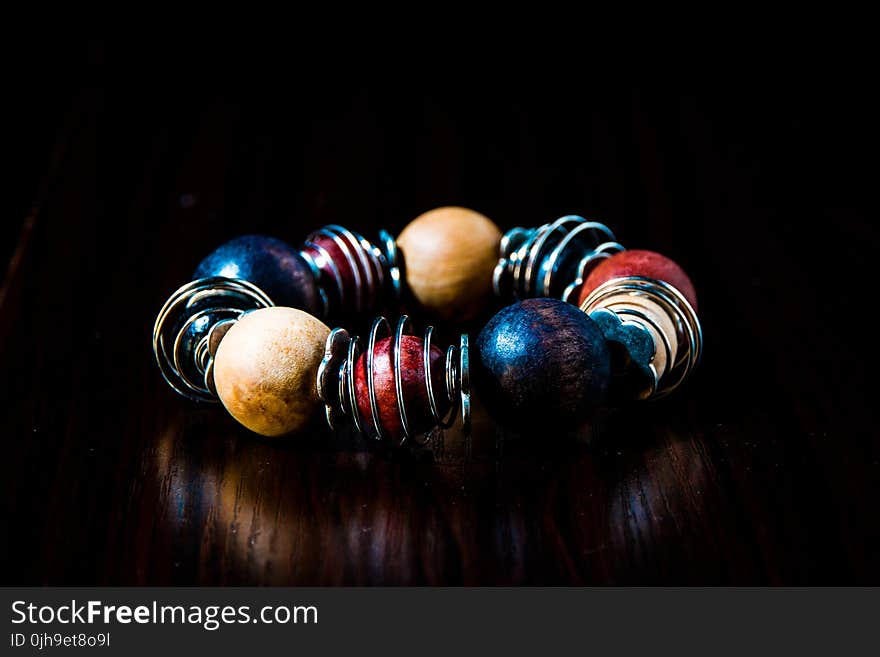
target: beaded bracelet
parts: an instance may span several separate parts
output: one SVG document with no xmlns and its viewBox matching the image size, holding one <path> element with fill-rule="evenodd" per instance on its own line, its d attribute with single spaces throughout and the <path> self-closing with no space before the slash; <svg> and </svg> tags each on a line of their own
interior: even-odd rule
<svg viewBox="0 0 880 657">
<path fill-rule="evenodd" d="M 192 280 L 173 293 L 157 316 L 153 332 L 153 350 L 162 375 L 176 392 L 197 402 L 219 402 L 245 427 L 265 437 L 301 433 L 322 404 L 331 428 L 345 420 L 369 438 L 398 446 L 451 425 L 459 413 L 464 431 L 469 427 L 472 361 L 475 390 L 501 423 L 571 427 L 586 421 L 597 406 L 627 399 L 655 399 L 669 394 L 686 379 L 700 360 L 702 338 L 693 283 L 676 263 L 655 252 L 625 249 L 606 226 L 572 214 L 533 229 L 515 228 L 503 235 L 491 220 L 467 208 L 447 207 L 428 211 L 406 226 L 396 241 L 382 230 L 378 247 L 352 230 L 333 225 L 312 233 L 298 250 L 275 238 L 254 235 L 237 238 L 219 247 L 199 264 Z M 429 325 L 421 336 L 412 334 L 409 317 L 403 315 L 394 327 L 381 315 L 374 320 L 365 344 L 342 327 L 331 330 L 321 319 L 352 322 L 384 309 L 397 310 L 404 291 L 421 312 L 443 320 L 469 320 L 481 314 L 494 297 L 513 302 L 491 317 L 471 347 L 467 333 L 444 351 L 432 343 L 434 329 Z"/>
</svg>

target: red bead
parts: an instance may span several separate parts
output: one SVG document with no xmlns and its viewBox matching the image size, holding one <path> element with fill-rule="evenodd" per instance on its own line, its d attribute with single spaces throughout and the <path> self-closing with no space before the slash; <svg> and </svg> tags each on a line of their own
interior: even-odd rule
<svg viewBox="0 0 880 657">
<path fill-rule="evenodd" d="M 426 432 L 434 426 L 425 384 L 424 355 L 424 342 L 420 337 L 406 335 L 402 337 L 400 358 L 403 394 L 410 433 L 416 435 Z M 378 340 L 375 346 L 373 364 L 373 377 L 380 423 L 384 434 L 394 440 L 400 440 L 403 436 L 396 393 L 392 350 L 393 338 Z M 445 384 L 445 353 L 432 344 L 430 359 L 432 387 L 439 415 L 444 416 L 450 407 Z M 359 357 L 355 367 L 355 394 L 360 413 L 366 424 L 366 428 L 372 427 L 372 413 L 366 377 L 366 353 Z"/>
<path fill-rule="evenodd" d="M 616 278 L 634 276 L 639 276 L 663 281 L 675 287 L 687 300 L 696 311 L 697 309 L 697 298 L 695 289 L 689 277 L 679 265 L 672 260 L 658 253 L 645 250 L 626 250 L 603 261 L 594 268 L 581 288 L 579 296 L 580 305 L 592 291 L 607 281 Z"/>
<path fill-rule="evenodd" d="M 355 309 L 356 300 L 360 295 L 372 295 L 362 301 L 368 309 L 373 304 L 375 300 L 367 285 L 367 277 L 372 276 L 373 280 L 378 280 L 380 273 L 369 259 L 363 263 L 357 251 L 360 245 L 348 245 L 348 257 L 336 241 L 331 236 L 318 234 L 311 239 L 311 244 L 303 247 L 303 251 L 307 252 L 319 264 L 319 268 L 332 280 L 336 280 L 342 291 L 342 299 L 338 299 L 346 308 Z M 355 273 L 349 262 L 349 258 L 354 262 L 355 268 L 360 279 L 360 286 L 356 282 Z M 321 248 L 329 258 L 329 263 L 316 246 Z M 331 292 L 336 293 L 335 289 Z"/>
</svg>

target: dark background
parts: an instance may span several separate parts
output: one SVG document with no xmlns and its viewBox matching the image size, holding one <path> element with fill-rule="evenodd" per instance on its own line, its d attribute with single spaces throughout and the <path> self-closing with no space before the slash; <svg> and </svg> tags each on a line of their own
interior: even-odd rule
<svg viewBox="0 0 880 657">
<path fill-rule="evenodd" d="M 3 369 L 2 584 L 866 584 L 880 581 L 880 444 L 874 425 L 873 263 L 876 258 L 876 102 L 862 72 L 843 62 L 789 58 L 748 68 L 730 64 L 687 79 L 664 71 L 598 76 L 596 60 L 557 50 L 546 61 L 471 50 L 421 63 L 404 50 L 386 58 L 269 46 L 233 49 L 228 43 L 132 45 L 72 42 L 5 55 L 9 74 L 4 157 L 11 165 L 2 202 L 2 257 L 9 261 L 0 308 L 0 363 Z M 511 439 L 478 411 L 470 457 L 454 431 L 433 454 L 383 454 L 319 427 L 304 439 L 272 444 L 250 435 L 219 410 L 197 409 L 168 390 L 151 359 L 150 332 L 155 313 L 212 247 L 242 232 L 266 232 L 295 244 L 320 225 L 339 222 L 372 237 L 381 226 L 395 234 L 420 212 L 446 203 L 474 207 L 506 228 L 541 224 L 568 212 L 609 223 L 626 246 L 660 250 L 681 262 L 697 285 L 706 344 L 702 367 L 686 387 L 665 402 L 600 414 L 587 440 L 540 434 Z"/>
</svg>

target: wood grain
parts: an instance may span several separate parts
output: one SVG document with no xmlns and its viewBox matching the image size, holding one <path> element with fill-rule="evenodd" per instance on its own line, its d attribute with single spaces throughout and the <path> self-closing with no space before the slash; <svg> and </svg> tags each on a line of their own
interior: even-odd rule
<svg viewBox="0 0 880 657">
<path fill-rule="evenodd" d="M 167 59 L 133 61 L 110 47 L 88 62 L 64 108 L 54 160 L 5 282 L 0 309 L 4 455 L 0 460 L 4 536 L 0 557 L 3 584 L 860 584 L 880 582 L 880 450 L 872 395 L 873 359 L 862 323 L 854 334 L 852 308 L 860 306 L 878 246 L 865 137 L 876 116 L 844 81 L 832 81 L 820 99 L 807 86 L 732 82 L 721 91 L 665 88 L 605 89 L 570 82 L 562 71 L 506 78 L 422 76 L 425 82 L 315 73 L 297 80 L 309 93 L 294 100 L 271 84 L 208 83 L 198 77 L 203 68 Z M 280 443 L 258 439 L 220 411 L 188 405 L 165 386 L 151 359 L 149 336 L 154 314 L 212 246 L 237 234 L 263 232 L 297 244 L 310 230 L 330 222 L 349 225 L 370 238 L 382 226 L 395 234 L 421 211 L 447 203 L 479 208 L 503 227 L 536 225 L 573 211 L 608 222 L 622 240 L 666 253 L 685 268 L 697 286 L 706 341 L 704 362 L 692 383 L 665 402 L 602 413 L 589 434 L 562 441 L 501 431 L 477 405 L 471 444 L 450 431 L 430 457 L 372 451 L 344 431 L 332 434 L 318 424 L 302 441 Z M 807 229 L 804 217 L 821 217 L 821 231 Z M 570 88 L 566 103 L 558 102 L 558 89 Z"/>
</svg>

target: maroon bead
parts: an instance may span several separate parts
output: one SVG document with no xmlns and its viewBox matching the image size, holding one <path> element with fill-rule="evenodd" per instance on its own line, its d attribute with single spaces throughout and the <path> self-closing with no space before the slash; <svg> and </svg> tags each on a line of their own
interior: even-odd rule
<svg viewBox="0 0 880 657">
<path fill-rule="evenodd" d="M 434 422 L 431 412 L 425 382 L 424 355 L 424 342 L 420 337 L 404 335 L 401 340 L 400 358 L 403 394 L 409 429 L 412 435 L 418 435 L 433 428 Z M 403 436 L 395 384 L 393 355 L 392 351 L 393 337 L 378 340 L 374 348 L 373 377 L 380 423 L 384 435 L 398 442 Z M 445 383 L 445 353 L 432 343 L 430 357 L 431 381 L 438 412 L 442 418 L 448 411 L 450 406 Z M 355 367 L 355 393 L 359 411 L 367 427 L 372 427 L 373 417 L 366 377 L 366 353 L 359 357 Z"/>
<path fill-rule="evenodd" d="M 368 258 L 363 263 L 358 253 L 360 245 L 347 244 L 348 250 L 348 258 L 342 247 L 337 243 L 336 239 L 345 240 L 342 236 L 335 238 L 317 233 L 303 249 L 307 253 L 318 263 L 321 270 L 329 279 L 335 281 L 335 287 L 328 291 L 333 295 L 338 294 L 338 288 L 341 288 L 341 298 L 337 300 L 343 307 L 353 310 L 357 308 L 357 299 L 362 296 L 363 311 L 373 307 L 378 286 L 371 290 L 367 285 L 367 276 L 372 276 L 375 282 L 381 274 L 377 269 L 375 263 Z M 354 264 L 354 270 L 350 264 L 349 258 Z M 355 270 L 360 280 L 360 285 L 355 274 Z M 325 258 L 320 250 L 327 254 Z M 327 256 L 332 262 L 328 263 Z"/>
<path fill-rule="evenodd" d="M 650 278 L 665 282 L 676 288 L 687 300 L 696 311 L 697 309 L 697 298 L 695 289 L 689 277 L 679 265 L 667 257 L 655 252 L 644 250 L 628 250 L 614 255 L 598 264 L 588 276 L 579 293 L 579 304 L 582 304 L 592 291 L 607 281 L 616 278 L 635 276 Z"/>
</svg>

